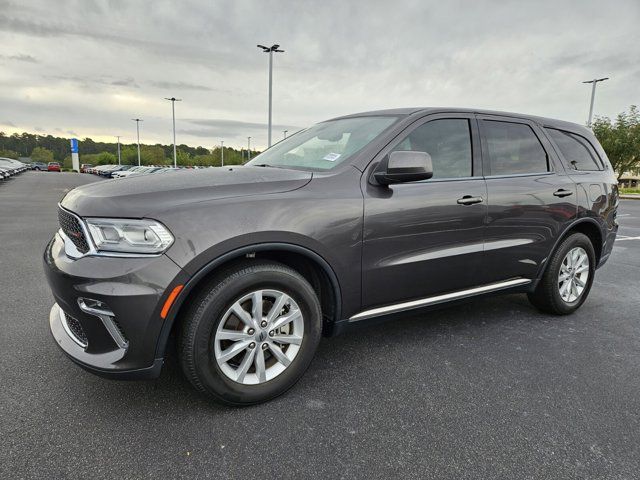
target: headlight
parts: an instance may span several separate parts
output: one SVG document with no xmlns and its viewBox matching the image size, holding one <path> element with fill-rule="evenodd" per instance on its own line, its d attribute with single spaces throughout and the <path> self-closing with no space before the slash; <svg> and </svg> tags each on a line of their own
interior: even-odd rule
<svg viewBox="0 0 640 480">
<path fill-rule="evenodd" d="M 119 219 L 89 218 L 85 220 L 92 238 L 97 250 L 126 253 L 158 254 L 163 252 L 173 243 L 174 239 L 170 232 L 161 223 L 151 220 Z"/>
</svg>

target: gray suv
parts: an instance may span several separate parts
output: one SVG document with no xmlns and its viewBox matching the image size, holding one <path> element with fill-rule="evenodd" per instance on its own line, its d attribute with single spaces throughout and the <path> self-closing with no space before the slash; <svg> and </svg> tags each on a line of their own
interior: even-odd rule
<svg viewBox="0 0 640 480">
<path fill-rule="evenodd" d="M 195 388 L 228 405 L 252 404 L 272 399 L 293 386 L 310 364 L 321 337 L 411 311 L 497 292 L 527 294 L 535 308 L 554 315 L 572 314 L 587 298 L 597 269 L 609 258 L 616 235 L 617 186 L 612 166 L 591 131 L 573 123 L 515 114 L 461 109 L 414 108 L 371 112 L 335 118 L 294 134 L 242 166 L 182 171 L 85 185 L 70 191 L 61 201 L 58 212 L 60 228 L 44 251 L 45 271 L 56 301 L 50 313 L 50 329 L 57 343 L 73 361 L 95 374 L 118 378 L 152 378 L 159 375 L 171 338 L 176 338 L 177 354 L 185 374 Z"/>
</svg>

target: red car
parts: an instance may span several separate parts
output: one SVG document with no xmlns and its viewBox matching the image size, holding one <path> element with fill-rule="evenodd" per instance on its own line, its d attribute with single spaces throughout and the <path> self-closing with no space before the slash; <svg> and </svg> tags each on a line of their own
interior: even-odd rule
<svg viewBox="0 0 640 480">
<path fill-rule="evenodd" d="M 57 162 L 49 162 L 47 166 L 47 171 L 55 171 L 59 172 L 61 171 L 60 164 Z"/>
</svg>

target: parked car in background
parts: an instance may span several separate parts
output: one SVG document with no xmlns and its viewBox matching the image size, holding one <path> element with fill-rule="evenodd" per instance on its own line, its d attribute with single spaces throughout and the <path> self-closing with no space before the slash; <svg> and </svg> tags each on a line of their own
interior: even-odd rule
<svg viewBox="0 0 640 480">
<path fill-rule="evenodd" d="M 309 366 L 321 337 L 384 317 L 391 320 L 401 313 L 494 293 L 525 293 L 537 309 L 557 316 L 573 313 L 587 300 L 596 271 L 610 258 L 617 231 L 618 188 L 615 175 L 606 155 L 591 130 L 577 124 L 519 114 L 461 109 L 413 109 L 379 111 L 347 116 L 320 123 L 281 141 L 243 166 L 184 171 L 153 176 L 134 174 L 127 181 L 93 183 L 76 188 L 62 199 L 58 211 L 60 228 L 45 249 L 45 272 L 55 300 L 48 322 L 56 343 L 80 366 L 97 374 L 117 378 L 150 378 L 159 376 L 170 336 L 175 335 L 182 371 L 196 389 L 221 402 L 234 405 L 254 404 L 274 398 L 291 388 Z"/>
<path fill-rule="evenodd" d="M 12 168 L 8 166 L 4 166 L 1 162 L 0 165 L 0 169 L 3 173 L 4 172 L 6 178 L 8 178 L 12 176 L 17 174 L 18 172 Z"/>
<path fill-rule="evenodd" d="M 82 164 L 80 167 L 80 173 L 88 173 L 88 170 L 93 166 L 90 164 Z"/>
<path fill-rule="evenodd" d="M 112 173 L 112 178 L 123 178 L 128 176 L 131 175 L 137 171 L 142 169 L 146 167 L 138 166 L 130 166 L 130 168 L 123 170 L 117 171 Z"/>
<path fill-rule="evenodd" d="M 33 170 L 42 171 L 47 171 L 47 163 L 41 162 L 33 162 L 31 165 L 31 169 Z"/>
<path fill-rule="evenodd" d="M 109 178 L 113 178 L 114 174 L 118 172 L 121 172 L 129 170 L 132 166 L 130 165 L 120 165 L 115 168 L 107 172 L 104 176 L 108 177 Z"/>
<path fill-rule="evenodd" d="M 0 158 L 0 167 L 1 167 L 12 176 L 23 172 L 29 169 L 27 165 L 17 160 L 1 157 Z"/>
<path fill-rule="evenodd" d="M 118 165 L 107 165 L 99 171 L 99 175 L 104 177 L 111 178 L 111 173 L 118 171 L 128 166 Z"/>
<path fill-rule="evenodd" d="M 51 171 L 60 172 L 61 170 L 60 164 L 57 162 L 49 162 L 47 166 L 47 171 Z"/>
<path fill-rule="evenodd" d="M 91 173 L 95 174 L 100 175 L 103 170 L 107 168 L 111 167 L 111 165 L 99 165 L 95 167 L 94 166 L 91 170 Z"/>
<path fill-rule="evenodd" d="M 119 172 L 118 178 L 125 178 L 131 176 L 145 175 L 152 173 L 160 167 L 142 166 L 137 166 L 139 167 L 134 167 L 128 170 L 123 172 Z"/>
</svg>

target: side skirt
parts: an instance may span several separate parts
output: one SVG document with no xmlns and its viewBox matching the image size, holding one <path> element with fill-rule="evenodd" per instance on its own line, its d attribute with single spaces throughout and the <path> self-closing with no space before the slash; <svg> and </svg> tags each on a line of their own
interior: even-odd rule
<svg viewBox="0 0 640 480">
<path fill-rule="evenodd" d="M 509 280 L 480 286 L 472 288 L 424 298 L 370 309 L 360 312 L 352 316 L 348 319 L 336 322 L 334 328 L 334 334 L 337 334 L 350 327 L 360 323 L 367 324 L 371 322 L 365 321 L 412 310 L 443 304 L 498 291 L 522 287 L 532 283 L 531 279 L 519 278 Z"/>
</svg>

